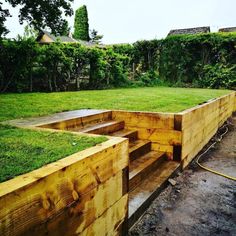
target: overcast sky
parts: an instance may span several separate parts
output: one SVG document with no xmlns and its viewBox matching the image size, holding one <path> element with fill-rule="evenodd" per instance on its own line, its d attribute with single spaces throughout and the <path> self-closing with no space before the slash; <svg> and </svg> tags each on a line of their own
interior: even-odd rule
<svg viewBox="0 0 236 236">
<path fill-rule="evenodd" d="M 89 19 L 90 29 L 94 28 L 104 35 L 103 43 L 131 43 L 141 39 L 147 39 L 162 38 L 166 36 L 168 32 L 172 29 L 193 27 L 202 26 L 211 26 L 211 31 L 216 31 L 222 27 L 229 27 L 236 26 L 236 15 L 235 11 L 236 7 L 236 0 L 75 0 L 73 4 L 73 9 L 75 10 L 83 4 L 87 5 Z M 7 26 L 10 31 L 8 35 L 10 37 L 14 37 L 18 34 L 23 34 L 23 26 L 19 25 L 18 20 L 18 9 L 13 9 L 6 3 L 3 5 L 9 9 L 13 16 L 7 22 Z M 68 19 L 70 26 L 73 26 L 74 16 Z"/>
</svg>

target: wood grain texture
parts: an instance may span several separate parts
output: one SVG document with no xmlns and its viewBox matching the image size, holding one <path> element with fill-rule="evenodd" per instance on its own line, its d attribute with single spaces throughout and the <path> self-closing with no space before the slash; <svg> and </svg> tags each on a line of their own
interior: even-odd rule
<svg viewBox="0 0 236 236">
<path fill-rule="evenodd" d="M 235 108 L 234 108 L 236 93 L 232 92 L 217 99 L 212 100 L 207 103 L 192 108 L 180 113 L 182 117 L 182 151 L 181 155 L 182 163 L 182 167 L 185 168 L 198 153 L 209 141 L 223 124 L 232 114 Z"/>
<path fill-rule="evenodd" d="M 107 141 L 98 146 L 86 150 L 75 154 L 32 172 L 15 178 L 0 184 L 0 229 L 1 235 L 77 235 L 81 233 L 98 219 L 117 202 L 123 198 L 124 180 L 123 175 L 123 171 L 128 165 L 128 140 L 119 138 L 115 138 Z M 125 211 L 127 203 L 124 199 L 119 206 L 119 217 L 114 218 L 113 225 L 119 224 L 120 220 L 125 218 Z M 114 221 L 119 218 L 119 222 Z"/>
<path fill-rule="evenodd" d="M 155 151 L 164 152 L 165 152 L 169 160 L 172 160 L 173 158 L 173 148 L 175 148 L 171 145 L 163 145 L 158 143 L 152 142 L 152 146 L 151 149 Z"/>
<path fill-rule="evenodd" d="M 166 129 L 166 130 L 170 129 L 170 130 L 174 129 L 174 114 L 170 113 L 157 113 L 141 112 L 137 112 L 117 111 L 112 111 L 112 118 L 116 120 L 124 120 L 127 127 L 149 128 Z"/>
<path fill-rule="evenodd" d="M 86 115 L 82 116 L 76 118 L 68 119 L 62 121 L 56 122 L 52 122 L 48 124 L 40 125 L 40 127 L 44 128 L 48 128 L 64 130 L 72 130 L 75 128 L 81 128 L 81 129 L 92 123 L 94 124 L 110 120 L 112 115 L 111 111 L 105 111 L 107 112 L 102 112 L 97 114 L 93 114 L 85 116 Z"/>
<path fill-rule="evenodd" d="M 80 235 L 82 236 L 95 235 L 100 236 L 104 235 L 111 236 L 116 236 L 121 234 L 120 230 L 121 226 L 125 219 L 124 220 L 124 215 L 125 215 L 128 209 L 128 194 L 126 194 L 100 217 L 92 224 L 83 231 Z"/>
<path fill-rule="evenodd" d="M 117 111 L 112 111 L 112 118 L 116 120 L 125 120 L 125 128 L 131 130 L 138 130 L 138 139 L 144 140 L 148 140 L 152 142 L 152 150 L 164 152 L 168 155 L 169 159 L 172 159 L 173 155 L 173 145 L 181 145 L 182 140 L 182 136 L 181 131 L 175 129 L 176 122 L 175 119 L 176 114 L 170 113 L 161 113 L 139 112 Z M 180 115 L 181 118 L 183 117 Z"/>
</svg>

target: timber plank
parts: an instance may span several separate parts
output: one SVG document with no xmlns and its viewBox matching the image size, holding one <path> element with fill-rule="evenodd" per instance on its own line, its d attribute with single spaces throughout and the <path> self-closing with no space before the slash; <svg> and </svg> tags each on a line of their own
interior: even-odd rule
<svg viewBox="0 0 236 236">
<path fill-rule="evenodd" d="M 151 142 L 147 140 L 135 140 L 137 141 L 130 142 L 129 145 L 129 157 L 130 161 L 132 161 L 147 153 L 151 151 Z"/>
<path fill-rule="evenodd" d="M 175 173 L 180 166 L 180 163 L 173 161 L 166 161 L 159 165 L 157 171 L 154 172 L 139 185 L 139 186 L 129 193 L 129 228 L 133 225 L 150 205 L 152 201 L 156 198 L 167 184 L 168 178 L 171 178 Z"/>
<path fill-rule="evenodd" d="M 131 191 L 138 185 L 154 171 L 156 170 L 157 166 L 161 164 L 162 162 L 166 160 L 166 158 L 165 153 L 153 151 L 152 151 L 148 153 L 139 158 L 134 161 L 131 162 L 129 168 L 130 172 L 129 173 L 129 190 Z"/>
<path fill-rule="evenodd" d="M 102 235 L 115 236 L 119 235 L 119 231 L 122 224 L 125 220 L 125 216 L 127 211 L 128 205 L 128 194 L 126 194 L 100 217 L 92 224 L 83 231 L 80 235 L 85 236 L 89 235 L 100 236 Z M 103 233 L 106 232 L 106 234 Z"/>
<path fill-rule="evenodd" d="M 74 131 L 82 132 L 86 133 L 101 134 L 109 134 L 113 132 L 115 132 L 124 128 L 124 121 L 107 121 L 105 122 L 97 123 L 97 124 L 86 127 L 82 129 L 71 129 Z"/>
<path fill-rule="evenodd" d="M 182 130 L 184 130 L 196 123 L 198 123 L 203 118 L 208 116 L 212 114 L 218 113 L 219 103 L 219 101 L 217 100 L 215 101 L 213 101 L 208 104 L 205 104 L 200 107 L 197 109 L 190 111 L 190 112 L 183 115 L 182 126 Z"/>
<path fill-rule="evenodd" d="M 170 113 L 158 113 L 140 112 L 136 112 L 116 111 L 112 111 L 112 115 L 113 119 L 118 120 L 124 120 L 127 128 L 135 127 L 144 128 L 151 128 L 169 129 L 173 129 L 174 127 L 174 114 Z"/>
<path fill-rule="evenodd" d="M 182 135 L 181 131 L 173 130 L 158 129 L 150 128 L 149 129 L 139 128 L 138 133 L 138 138 L 141 139 L 149 140 L 153 142 L 165 145 L 181 145 L 181 141 Z"/>
<path fill-rule="evenodd" d="M 166 154 L 169 160 L 172 160 L 173 158 L 173 146 L 171 145 L 165 145 L 153 142 L 152 143 L 151 150 L 156 151 L 167 153 Z"/>
<path fill-rule="evenodd" d="M 183 140 L 182 144 L 184 145 L 188 143 L 194 142 L 198 141 L 196 140 L 197 138 L 199 133 L 214 128 L 212 127 L 217 127 L 218 129 L 218 122 L 219 124 L 218 117 L 216 116 L 212 118 L 214 119 L 209 120 L 205 120 L 203 124 L 202 122 L 200 126 L 198 124 L 194 125 L 190 128 L 183 131 Z"/>
<path fill-rule="evenodd" d="M 112 136 L 121 137 L 128 138 L 131 142 L 137 140 L 138 131 L 137 130 L 133 130 L 123 129 L 124 130 L 120 130 L 110 134 L 108 134 Z"/>
<path fill-rule="evenodd" d="M 218 129 L 218 124 L 216 123 L 212 123 L 205 127 L 196 134 L 198 135 L 193 136 L 191 139 L 184 142 L 182 148 L 182 156 L 185 156 L 189 154 L 192 150 L 197 148 L 200 151 L 202 147 L 201 143 L 205 143 L 206 144 L 209 140 L 208 136 L 212 137 L 217 131 Z M 199 149 L 198 147 L 199 145 Z"/>
<path fill-rule="evenodd" d="M 112 200 L 105 194 L 114 192 L 119 197 L 122 192 L 122 186 L 117 190 L 108 190 L 105 183 L 112 178 L 114 178 L 113 186 L 119 185 L 120 187 L 121 183 L 118 177 L 122 180 L 122 170 L 128 166 L 128 140 L 117 138 L 112 139 L 103 143 L 99 146 L 94 147 L 75 154 L 32 172 L 15 178 L 0 184 L 0 204 L 1 208 L 0 215 L 0 230 L 3 235 L 18 235 L 22 234 L 27 235 L 27 232 L 39 225 L 45 225 L 46 222 L 58 215 L 62 217 L 62 212 L 66 214 L 72 214 L 73 210 L 72 206 L 78 201 L 83 202 L 83 198 L 89 200 L 87 204 L 92 203 L 94 201 L 98 202 L 96 208 L 98 211 L 93 213 L 99 215 L 104 206 L 110 205 Z M 57 227 L 53 224 L 59 224 L 60 220 L 49 223 L 48 230 Z M 107 201 L 101 206 L 101 197 Z M 82 217 L 84 220 L 80 225 L 86 225 L 86 219 Z M 101 188 L 98 193 L 98 197 L 95 197 L 96 190 Z M 85 210 L 82 215 L 87 213 Z M 93 220 L 93 217 L 88 218 Z"/>
<path fill-rule="evenodd" d="M 233 93 L 226 95 L 214 100 L 210 101 L 210 102 L 185 111 L 180 114 L 183 116 L 182 123 L 182 152 L 181 157 L 183 161 L 183 167 L 187 166 L 192 159 L 207 143 L 211 138 L 217 131 L 220 126 L 226 121 L 228 117 L 230 117 L 233 111 L 233 102 L 235 98 L 235 91 Z"/>
<path fill-rule="evenodd" d="M 51 128 L 56 129 L 67 130 L 74 127 L 82 127 L 91 123 L 97 123 L 111 119 L 112 113 L 111 111 L 100 111 L 95 110 L 95 112 L 93 112 L 89 110 L 81 110 L 80 112 L 78 111 L 73 113 L 71 112 L 68 114 L 72 113 L 74 115 L 67 116 L 60 113 L 62 116 L 60 119 L 55 117 L 54 122 L 51 122 L 54 120 L 51 118 L 48 120 L 46 116 L 43 120 L 43 118 L 35 118 L 35 122 L 39 121 L 33 125 L 35 126 L 39 126 L 43 128 Z M 46 123 L 47 124 L 41 122 L 43 121 L 47 121 L 51 121 Z"/>
<path fill-rule="evenodd" d="M 195 136 L 210 124 L 213 124 L 214 126 L 218 126 L 219 113 L 215 112 L 206 117 L 203 117 L 199 122 L 191 124 L 193 125 L 189 127 L 182 131 L 182 139 L 183 139 L 182 143 L 185 144 L 189 142 L 194 139 Z"/>
<path fill-rule="evenodd" d="M 118 201 L 122 198 L 122 171 L 121 171 L 115 175 L 105 182 L 101 184 L 96 188 L 85 194 L 81 193 L 75 201 L 66 208 L 58 213 L 53 215 L 42 225 L 40 224 L 24 233 L 24 235 L 28 236 L 33 235 L 47 235 L 52 236 L 56 235 L 61 236 L 67 235 L 70 236 L 75 235 L 79 235 L 88 227 L 92 224 L 100 217 L 110 208 Z M 74 197 L 72 193 L 68 193 L 68 199 Z M 124 204 L 124 208 L 127 206 Z M 106 232 L 104 230 L 104 235 Z M 125 214 L 122 216 L 125 217 Z"/>
</svg>

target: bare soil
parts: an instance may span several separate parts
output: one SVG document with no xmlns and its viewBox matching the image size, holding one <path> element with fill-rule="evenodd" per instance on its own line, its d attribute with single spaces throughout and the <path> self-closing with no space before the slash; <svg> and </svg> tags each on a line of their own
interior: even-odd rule
<svg viewBox="0 0 236 236">
<path fill-rule="evenodd" d="M 201 235 L 205 236 L 210 235 L 236 235 L 236 182 L 201 169 L 194 161 L 182 173 L 178 173 L 174 179 L 177 185 L 169 185 L 152 204 L 140 220 L 129 232 L 129 236 L 140 235 L 176 235 L 180 236 L 191 235 Z M 232 176 L 236 177 L 236 116 L 230 120 L 233 125 L 229 125 L 229 132 L 224 136 L 223 140 L 219 143 L 205 155 L 201 159 L 201 163 L 211 168 Z M 218 133 L 213 140 L 217 139 Z M 222 128 L 221 133 L 225 131 Z"/>
</svg>

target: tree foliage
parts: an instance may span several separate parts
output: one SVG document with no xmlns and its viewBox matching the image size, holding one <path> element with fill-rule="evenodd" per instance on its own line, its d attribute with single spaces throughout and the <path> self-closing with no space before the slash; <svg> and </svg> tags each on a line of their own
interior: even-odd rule
<svg viewBox="0 0 236 236">
<path fill-rule="evenodd" d="M 75 15 L 74 29 L 74 33 L 73 37 L 76 39 L 80 40 L 89 41 L 89 30 L 88 15 L 87 8 L 84 4 L 83 6 L 77 9 Z"/>
<path fill-rule="evenodd" d="M 71 3 L 74 0 L 60 0 L 48 1 L 36 0 L 32 1 L 26 0 L 6 0 L 6 2 L 9 2 L 13 7 L 20 6 L 19 19 L 20 23 L 26 22 L 35 28 L 40 29 L 49 28 L 53 34 L 60 34 L 65 31 L 67 25 L 67 21 L 62 18 L 63 13 L 66 16 L 70 16 L 74 13 L 71 7 Z M 9 11 L 2 9 L 0 4 L 0 38 L 6 30 L 4 26 L 4 23 L 9 15 Z"/>
<path fill-rule="evenodd" d="M 90 40 L 91 42 L 96 44 L 100 44 L 103 37 L 103 35 L 99 35 L 97 30 L 94 29 L 90 31 Z"/>
<path fill-rule="evenodd" d="M 2 4 L 0 1 L 0 39 L 3 34 L 3 36 L 8 33 L 8 31 L 6 27 L 4 25 L 5 20 L 6 22 L 6 18 L 11 16 L 9 12 L 9 10 L 5 9 L 2 8 Z"/>
</svg>

